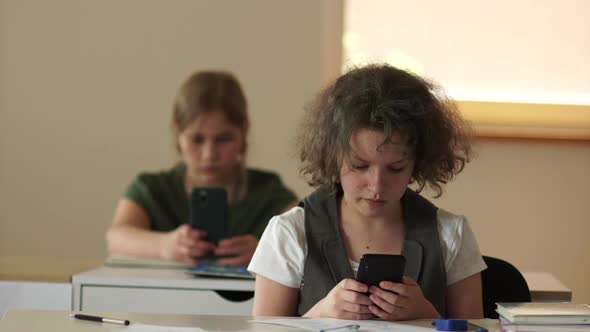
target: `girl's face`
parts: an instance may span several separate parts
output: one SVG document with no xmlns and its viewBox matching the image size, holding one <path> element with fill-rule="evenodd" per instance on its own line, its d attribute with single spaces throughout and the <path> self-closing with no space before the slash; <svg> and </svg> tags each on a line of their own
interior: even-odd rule
<svg viewBox="0 0 590 332">
<path fill-rule="evenodd" d="M 343 202 L 350 211 L 361 217 L 371 218 L 376 217 L 385 217 L 398 210 L 400 200 L 406 190 L 414 170 L 414 161 L 403 140 L 398 133 L 394 133 L 388 142 L 383 144 L 386 138 L 382 131 L 370 129 L 358 129 L 351 135 L 351 156 L 350 165 L 343 161 L 340 171 L 340 181 L 344 193 Z"/>
<path fill-rule="evenodd" d="M 244 143 L 244 133 L 242 129 L 230 123 L 223 112 L 217 111 L 201 114 L 178 135 L 178 142 L 182 159 L 186 163 L 189 174 L 200 186 L 222 186 L 232 179 L 236 166 L 241 162 Z"/>
</svg>

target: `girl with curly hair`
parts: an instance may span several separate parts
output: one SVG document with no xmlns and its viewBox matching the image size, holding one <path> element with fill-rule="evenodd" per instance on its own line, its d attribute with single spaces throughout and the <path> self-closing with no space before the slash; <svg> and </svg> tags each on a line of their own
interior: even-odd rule
<svg viewBox="0 0 590 332">
<path fill-rule="evenodd" d="M 296 207 L 270 220 L 248 269 L 257 276 L 253 314 L 263 316 L 293 316 L 365 319 L 403 320 L 441 317 L 479 318 L 483 317 L 480 272 L 486 268 L 473 233 L 465 218 L 437 207 L 419 194 L 428 185 L 440 197 L 444 185 L 462 170 L 471 157 L 469 126 L 461 119 L 455 105 L 437 85 L 418 76 L 388 65 L 371 65 L 351 70 L 322 92 L 314 103 L 307 109 L 298 140 L 301 172 L 316 189 Z M 368 286 L 354 279 L 360 257 L 365 253 L 400 254 L 407 260 L 402 283 L 383 281 L 377 286 Z"/>
</svg>

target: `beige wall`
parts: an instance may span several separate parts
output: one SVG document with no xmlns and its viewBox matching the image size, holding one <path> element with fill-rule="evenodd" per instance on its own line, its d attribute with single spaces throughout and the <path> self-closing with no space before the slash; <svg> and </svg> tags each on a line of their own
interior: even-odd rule
<svg viewBox="0 0 590 332">
<path fill-rule="evenodd" d="M 103 233 L 109 223 L 116 201 L 135 174 L 141 169 L 156 170 L 171 165 L 175 157 L 171 147 L 168 123 L 172 98 L 178 85 L 193 70 L 203 68 L 225 68 L 235 71 L 242 81 L 249 99 L 253 125 L 250 160 L 252 165 L 275 169 L 302 196 L 310 190 L 298 177 L 291 142 L 302 104 L 307 101 L 339 64 L 329 62 L 324 21 L 326 4 L 314 1 L 142 1 L 84 1 L 72 0 L 40 1 L 0 0 L 0 255 L 56 255 L 76 257 L 105 257 Z M 483 253 L 507 259 L 523 270 L 550 271 L 573 289 L 576 301 L 590 302 L 590 243 L 585 238 L 590 232 L 590 144 L 487 140 L 477 144 L 479 156 L 435 204 L 468 216 L 478 237 Z"/>
<path fill-rule="evenodd" d="M 83 1 L 75 0 L 39 1 L 0 0 L 0 255 L 32 255 L 41 254 L 87 256 L 105 256 L 104 233 L 118 199 L 139 170 L 156 170 L 171 166 L 175 159 L 168 125 L 173 97 L 181 82 L 195 69 L 224 68 L 234 71 L 241 80 L 248 97 L 253 126 L 250 138 L 251 148 L 249 159 L 252 165 L 278 170 L 290 186 L 302 193 L 307 186 L 296 177 L 296 165 L 290 158 L 290 145 L 302 105 L 317 91 L 322 81 L 320 63 L 322 59 L 320 12 L 326 6 L 314 0 L 196 1 L 130 0 Z"/>
<path fill-rule="evenodd" d="M 483 140 L 476 144 L 477 157 L 452 184 L 447 186 L 445 194 L 438 200 L 433 200 L 436 204 L 447 209 L 467 216 L 477 236 L 482 254 L 503 258 L 512 263 L 522 271 L 549 271 L 574 291 L 574 301 L 590 303 L 590 242 L 587 237 L 590 232 L 590 143 L 531 141 Z"/>
</svg>

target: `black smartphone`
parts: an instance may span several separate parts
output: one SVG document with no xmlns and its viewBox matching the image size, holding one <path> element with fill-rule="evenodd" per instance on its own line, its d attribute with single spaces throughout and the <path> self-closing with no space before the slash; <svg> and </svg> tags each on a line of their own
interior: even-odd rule
<svg viewBox="0 0 590 332">
<path fill-rule="evenodd" d="M 206 240 L 218 244 L 219 241 L 226 237 L 227 221 L 228 210 L 227 195 L 225 189 L 220 188 L 196 187 L 192 189 L 190 197 L 190 224 L 192 228 L 203 230 L 207 232 Z"/>
<path fill-rule="evenodd" d="M 381 281 L 389 281 L 398 283 L 402 282 L 405 266 L 405 257 L 401 255 L 381 254 L 363 254 L 361 257 L 356 277 L 356 280 L 369 286 L 378 286 Z"/>
</svg>

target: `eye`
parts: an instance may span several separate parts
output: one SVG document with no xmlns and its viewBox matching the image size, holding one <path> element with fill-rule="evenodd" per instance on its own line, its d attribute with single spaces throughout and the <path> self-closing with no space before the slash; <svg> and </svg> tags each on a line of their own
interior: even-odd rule
<svg viewBox="0 0 590 332">
<path fill-rule="evenodd" d="M 205 139 L 202 135 L 197 134 L 192 137 L 192 142 L 195 144 L 203 144 Z"/>
<path fill-rule="evenodd" d="M 391 172 L 396 173 L 400 173 L 404 171 L 406 167 L 407 166 L 400 167 L 396 167 L 390 166 L 389 169 Z"/>
<path fill-rule="evenodd" d="M 226 134 L 222 134 L 216 137 L 215 141 L 217 142 L 215 143 L 222 144 L 229 143 L 234 141 L 235 137 L 233 134 L 229 133 L 224 133 Z"/>
<path fill-rule="evenodd" d="M 359 164 L 355 165 L 351 165 L 351 168 L 356 171 L 366 170 L 369 167 L 366 165 L 362 164 Z"/>
</svg>

